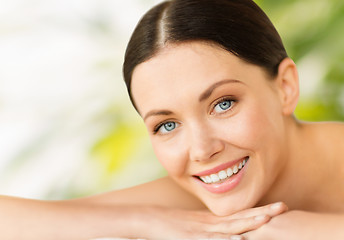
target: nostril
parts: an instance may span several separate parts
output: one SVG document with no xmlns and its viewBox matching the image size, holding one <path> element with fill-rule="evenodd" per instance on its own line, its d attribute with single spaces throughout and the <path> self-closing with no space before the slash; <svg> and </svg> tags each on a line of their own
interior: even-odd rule
<svg viewBox="0 0 344 240">
<path fill-rule="evenodd" d="M 212 158 L 220 153 L 220 151 L 216 151 L 218 152 L 215 152 L 209 157 Z"/>
</svg>

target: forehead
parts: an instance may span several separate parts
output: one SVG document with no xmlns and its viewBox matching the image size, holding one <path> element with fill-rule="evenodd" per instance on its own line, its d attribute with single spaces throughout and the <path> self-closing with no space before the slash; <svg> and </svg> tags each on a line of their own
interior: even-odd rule
<svg viewBox="0 0 344 240">
<path fill-rule="evenodd" d="M 248 74 L 254 74 L 247 68 L 256 68 L 258 71 L 258 67 L 248 64 L 232 54 L 219 47 L 205 43 L 199 42 L 191 42 L 175 45 L 171 45 L 167 46 L 151 59 L 138 65 L 133 72 L 131 89 L 134 100 L 141 114 L 153 108 L 160 108 L 162 104 L 177 100 L 182 98 L 186 95 L 195 97 L 207 87 L 217 81 L 228 79 L 246 79 Z"/>
</svg>

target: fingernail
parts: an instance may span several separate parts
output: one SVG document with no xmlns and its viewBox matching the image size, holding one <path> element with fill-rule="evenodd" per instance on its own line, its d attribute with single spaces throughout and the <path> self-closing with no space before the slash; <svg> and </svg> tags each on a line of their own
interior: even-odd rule
<svg viewBox="0 0 344 240">
<path fill-rule="evenodd" d="M 242 236 L 238 235 L 234 235 L 230 237 L 230 240 L 242 240 Z"/>
<path fill-rule="evenodd" d="M 275 203 L 270 206 L 270 208 L 274 210 L 279 209 L 282 207 L 283 203 L 281 202 L 277 202 L 279 203 Z"/>
<path fill-rule="evenodd" d="M 257 221 L 261 221 L 265 219 L 266 217 L 266 215 L 258 215 L 260 216 L 256 216 L 255 219 Z"/>
</svg>

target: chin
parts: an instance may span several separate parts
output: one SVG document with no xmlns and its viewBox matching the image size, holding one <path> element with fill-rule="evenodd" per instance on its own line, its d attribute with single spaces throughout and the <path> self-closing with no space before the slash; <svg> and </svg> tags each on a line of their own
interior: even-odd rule
<svg viewBox="0 0 344 240">
<path fill-rule="evenodd" d="M 216 205 L 212 206 L 208 206 L 208 208 L 214 215 L 219 216 L 228 216 L 233 214 L 239 211 L 246 209 L 246 207 L 242 206 L 232 206 L 228 207 L 228 206 L 223 207 L 219 205 Z"/>
<path fill-rule="evenodd" d="M 254 197 L 254 195 L 246 194 L 233 194 L 235 195 L 219 197 L 221 196 L 219 196 L 215 199 L 204 199 L 204 203 L 210 211 L 214 214 L 218 216 L 228 216 L 240 211 L 251 208 L 255 207 L 258 201 L 259 200 Z"/>
<path fill-rule="evenodd" d="M 209 210 L 210 211 L 214 214 L 218 216 L 228 216 L 237 212 L 245 209 L 249 207 L 246 206 L 241 202 L 238 203 L 240 204 L 236 204 L 232 203 L 235 202 L 231 200 L 225 201 L 227 200 L 211 200 L 213 201 L 205 202 L 205 204 Z"/>
</svg>

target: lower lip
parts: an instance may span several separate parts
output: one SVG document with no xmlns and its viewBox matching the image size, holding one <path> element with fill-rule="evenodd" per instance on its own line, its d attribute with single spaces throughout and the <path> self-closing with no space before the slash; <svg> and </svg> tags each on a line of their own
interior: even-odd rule
<svg viewBox="0 0 344 240">
<path fill-rule="evenodd" d="M 247 162 L 243 168 L 236 174 L 227 179 L 223 182 L 219 183 L 215 183 L 207 184 L 205 183 L 201 180 L 197 178 L 197 181 L 207 190 L 212 193 L 220 194 L 223 193 L 227 192 L 235 188 L 240 182 L 242 178 L 248 162 Z"/>
</svg>

